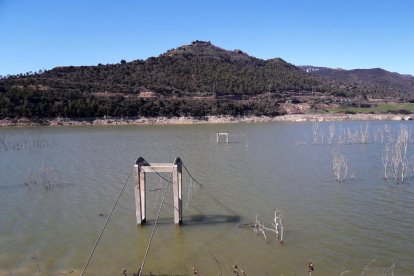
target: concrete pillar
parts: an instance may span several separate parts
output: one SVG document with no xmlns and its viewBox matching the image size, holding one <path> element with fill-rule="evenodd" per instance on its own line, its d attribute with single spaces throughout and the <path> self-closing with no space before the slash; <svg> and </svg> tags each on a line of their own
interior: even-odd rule
<svg viewBox="0 0 414 276">
<path fill-rule="evenodd" d="M 173 186 L 174 208 L 174 223 L 177 224 L 181 224 L 182 222 L 182 164 L 180 159 L 179 161 L 174 164 L 173 171 Z"/>
<path fill-rule="evenodd" d="M 145 214 L 143 217 L 142 206 L 142 199 L 144 199 L 144 205 L 145 203 L 145 174 L 143 178 L 141 175 L 145 173 L 140 171 L 141 170 L 138 164 L 134 164 L 134 184 L 135 198 L 136 212 L 136 216 L 137 224 L 139 225 L 145 222 L 144 220 Z M 143 189 L 140 187 L 143 186 Z"/>
<path fill-rule="evenodd" d="M 139 172 L 139 176 L 140 182 L 139 180 L 140 186 L 140 191 L 141 201 L 140 199 L 141 205 L 141 219 L 142 223 L 145 223 L 146 219 L 146 174 L 144 171 L 140 170 Z"/>
</svg>

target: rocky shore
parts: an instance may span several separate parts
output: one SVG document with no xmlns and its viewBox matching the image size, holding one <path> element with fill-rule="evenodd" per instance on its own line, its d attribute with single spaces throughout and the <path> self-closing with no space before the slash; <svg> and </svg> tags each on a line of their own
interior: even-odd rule
<svg viewBox="0 0 414 276">
<path fill-rule="evenodd" d="M 414 116 L 401 114 L 291 114 L 287 115 L 273 117 L 263 116 L 249 116 L 243 117 L 221 116 L 189 117 L 174 117 L 170 118 L 164 117 L 146 118 L 142 117 L 136 118 L 98 118 L 76 119 L 63 118 L 45 119 L 29 119 L 25 118 L 13 119 L 0 119 L 0 127 L 16 127 L 39 126 L 89 126 L 94 125 L 98 126 L 113 125 L 135 125 L 190 124 L 201 124 L 208 123 L 212 124 L 233 123 L 275 122 L 296 122 L 319 121 L 357 121 L 380 120 L 400 121 L 403 120 L 413 120 Z"/>
</svg>

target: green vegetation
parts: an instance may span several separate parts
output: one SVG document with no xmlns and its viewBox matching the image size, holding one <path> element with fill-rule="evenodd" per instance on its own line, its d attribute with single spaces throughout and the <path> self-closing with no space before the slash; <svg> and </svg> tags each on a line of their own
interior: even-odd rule
<svg viewBox="0 0 414 276">
<path fill-rule="evenodd" d="M 311 72 L 314 75 L 320 76 L 329 81 L 345 87 L 348 92 L 345 96 L 352 96 L 352 91 L 363 91 L 363 95 L 370 96 L 375 98 L 409 100 L 412 99 L 414 92 L 414 76 L 407 75 L 403 75 L 393 72 L 389 72 L 380 68 L 347 70 L 308 66 L 301 66 L 302 70 Z"/>
<path fill-rule="evenodd" d="M 368 97 L 382 95 L 383 91 L 390 88 L 389 83 L 380 90 L 381 82 L 374 86 L 363 82 L 350 82 L 326 78 L 309 74 L 279 58 L 263 60 L 252 57 L 240 50 L 228 51 L 215 46 L 208 42 L 196 41 L 191 44 L 173 49 L 157 57 L 129 62 L 122 60 L 117 64 L 78 67 L 72 66 L 55 68 L 51 70 L 5 77 L 0 79 L 0 118 L 52 118 L 56 117 L 81 118 L 112 116 L 116 117 L 131 116 L 155 117 L 160 116 L 193 116 L 200 117 L 208 115 L 283 115 L 281 104 L 288 102 L 295 104 L 307 103 L 312 107 L 312 111 L 326 109 L 326 105 L 339 104 L 345 104 L 352 107 L 341 110 L 349 112 L 376 112 L 376 109 L 358 108 L 369 106 Z M 389 97 L 401 97 L 402 86 L 395 90 L 399 94 L 389 93 Z M 407 92 L 404 98 L 413 98 Z"/>
<path fill-rule="evenodd" d="M 19 89 L 14 88 L 2 93 L 0 97 L 0 118 L 16 118 L 23 117 L 35 119 L 38 118 L 53 118 L 57 117 L 74 118 L 85 118 L 111 116 L 114 117 L 134 116 L 151 117 L 164 116 L 168 117 L 177 116 L 187 116 L 202 117 L 208 115 L 230 115 L 234 116 L 249 115 L 279 115 L 278 106 L 277 102 L 273 101 L 249 101 L 203 100 L 171 98 L 152 98 L 126 97 L 122 95 L 116 95 L 107 97 L 103 97 L 77 92 L 70 92 L 64 93 L 54 90 L 41 91 L 37 90 Z"/>
<path fill-rule="evenodd" d="M 364 107 L 346 107 L 334 108 L 327 110 L 331 113 L 396 113 L 405 114 L 414 113 L 414 103 L 379 103 L 381 104 L 374 105 L 370 107 L 362 108 Z"/>
<path fill-rule="evenodd" d="M 280 115 L 279 103 L 284 102 L 280 93 L 286 92 L 293 93 L 305 90 L 323 89 L 321 82 L 315 77 L 309 76 L 294 66 L 280 59 L 265 61 L 251 57 L 239 50 L 233 51 L 226 51 L 206 42 L 198 42 L 169 51 L 161 56 L 143 61 L 139 60 L 131 62 L 122 61 L 118 64 L 74 67 L 60 67 L 40 73 L 13 76 L 0 80 L 0 118 L 11 117 L 26 117 L 30 118 L 59 117 L 80 118 L 110 116 L 144 116 L 148 117 L 163 116 L 252 115 Z M 264 93 L 268 93 L 267 97 L 254 97 Z M 143 93 L 151 93 L 151 97 L 141 95 Z"/>
</svg>

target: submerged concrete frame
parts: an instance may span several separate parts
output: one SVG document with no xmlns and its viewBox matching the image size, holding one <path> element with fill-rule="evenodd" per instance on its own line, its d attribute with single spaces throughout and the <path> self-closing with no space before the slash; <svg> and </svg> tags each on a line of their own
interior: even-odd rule
<svg viewBox="0 0 414 276">
<path fill-rule="evenodd" d="M 178 157 L 176 158 L 174 163 L 148 163 L 144 158 L 140 157 L 136 161 L 134 165 L 134 186 L 135 192 L 136 214 L 137 224 L 140 225 L 146 223 L 146 173 L 158 173 L 167 172 L 172 173 L 173 192 L 174 202 L 174 224 L 182 224 L 182 160 Z"/>
</svg>

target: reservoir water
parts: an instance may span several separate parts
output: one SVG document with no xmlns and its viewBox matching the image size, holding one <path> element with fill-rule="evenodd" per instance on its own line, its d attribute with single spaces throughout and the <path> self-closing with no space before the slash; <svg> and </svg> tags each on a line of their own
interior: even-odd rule
<svg viewBox="0 0 414 276">
<path fill-rule="evenodd" d="M 412 176 L 414 145 L 410 135 L 407 154 L 408 178 L 403 184 L 391 179 L 384 180 L 383 158 L 385 146 L 378 133 L 388 125 L 392 133 L 397 133 L 403 123 L 410 132 L 414 125 L 410 122 L 339 122 L 333 123 L 269 123 L 192 125 L 77 127 L 0 128 L 0 275 L 79 275 L 96 241 L 120 190 L 128 182 L 84 275 L 121 275 L 125 267 L 130 275 L 140 267 L 166 184 L 168 173 L 147 175 L 147 225 L 136 226 L 133 179 L 128 177 L 136 159 L 141 155 L 149 162 L 172 162 L 179 156 L 191 174 L 203 187 L 199 186 L 185 171 L 183 175 L 184 203 L 183 225 L 179 227 L 173 224 L 173 204 L 172 191 L 168 191 L 144 268 L 144 275 L 192 275 L 194 268 L 204 275 L 232 275 L 235 263 L 249 275 L 308 275 L 308 260 L 312 260 L 317 275 L 391 275 L 391 270 L 396 275 L 414 275 L 414 182 Z M 267 240 L 247 226 L 258 219 L 270 228 L 276 208 L 283 211 L 284 241 L 281 245 L 272 232 L 266 232 Z M 335 138 L 365 129 L 367 123 L 369 140 L 362 143 L 328 143 L 329 129 L 335 128 Z M 337 182 L 333 173 L 333 159 L 336 152 L 345 157 L 349 171 L 341 182 Z M 216 142 L 217 131 L 229 133 L 230 143 Z M 313 134 L 320 135 L 313 144 Z"/>
</svg>

